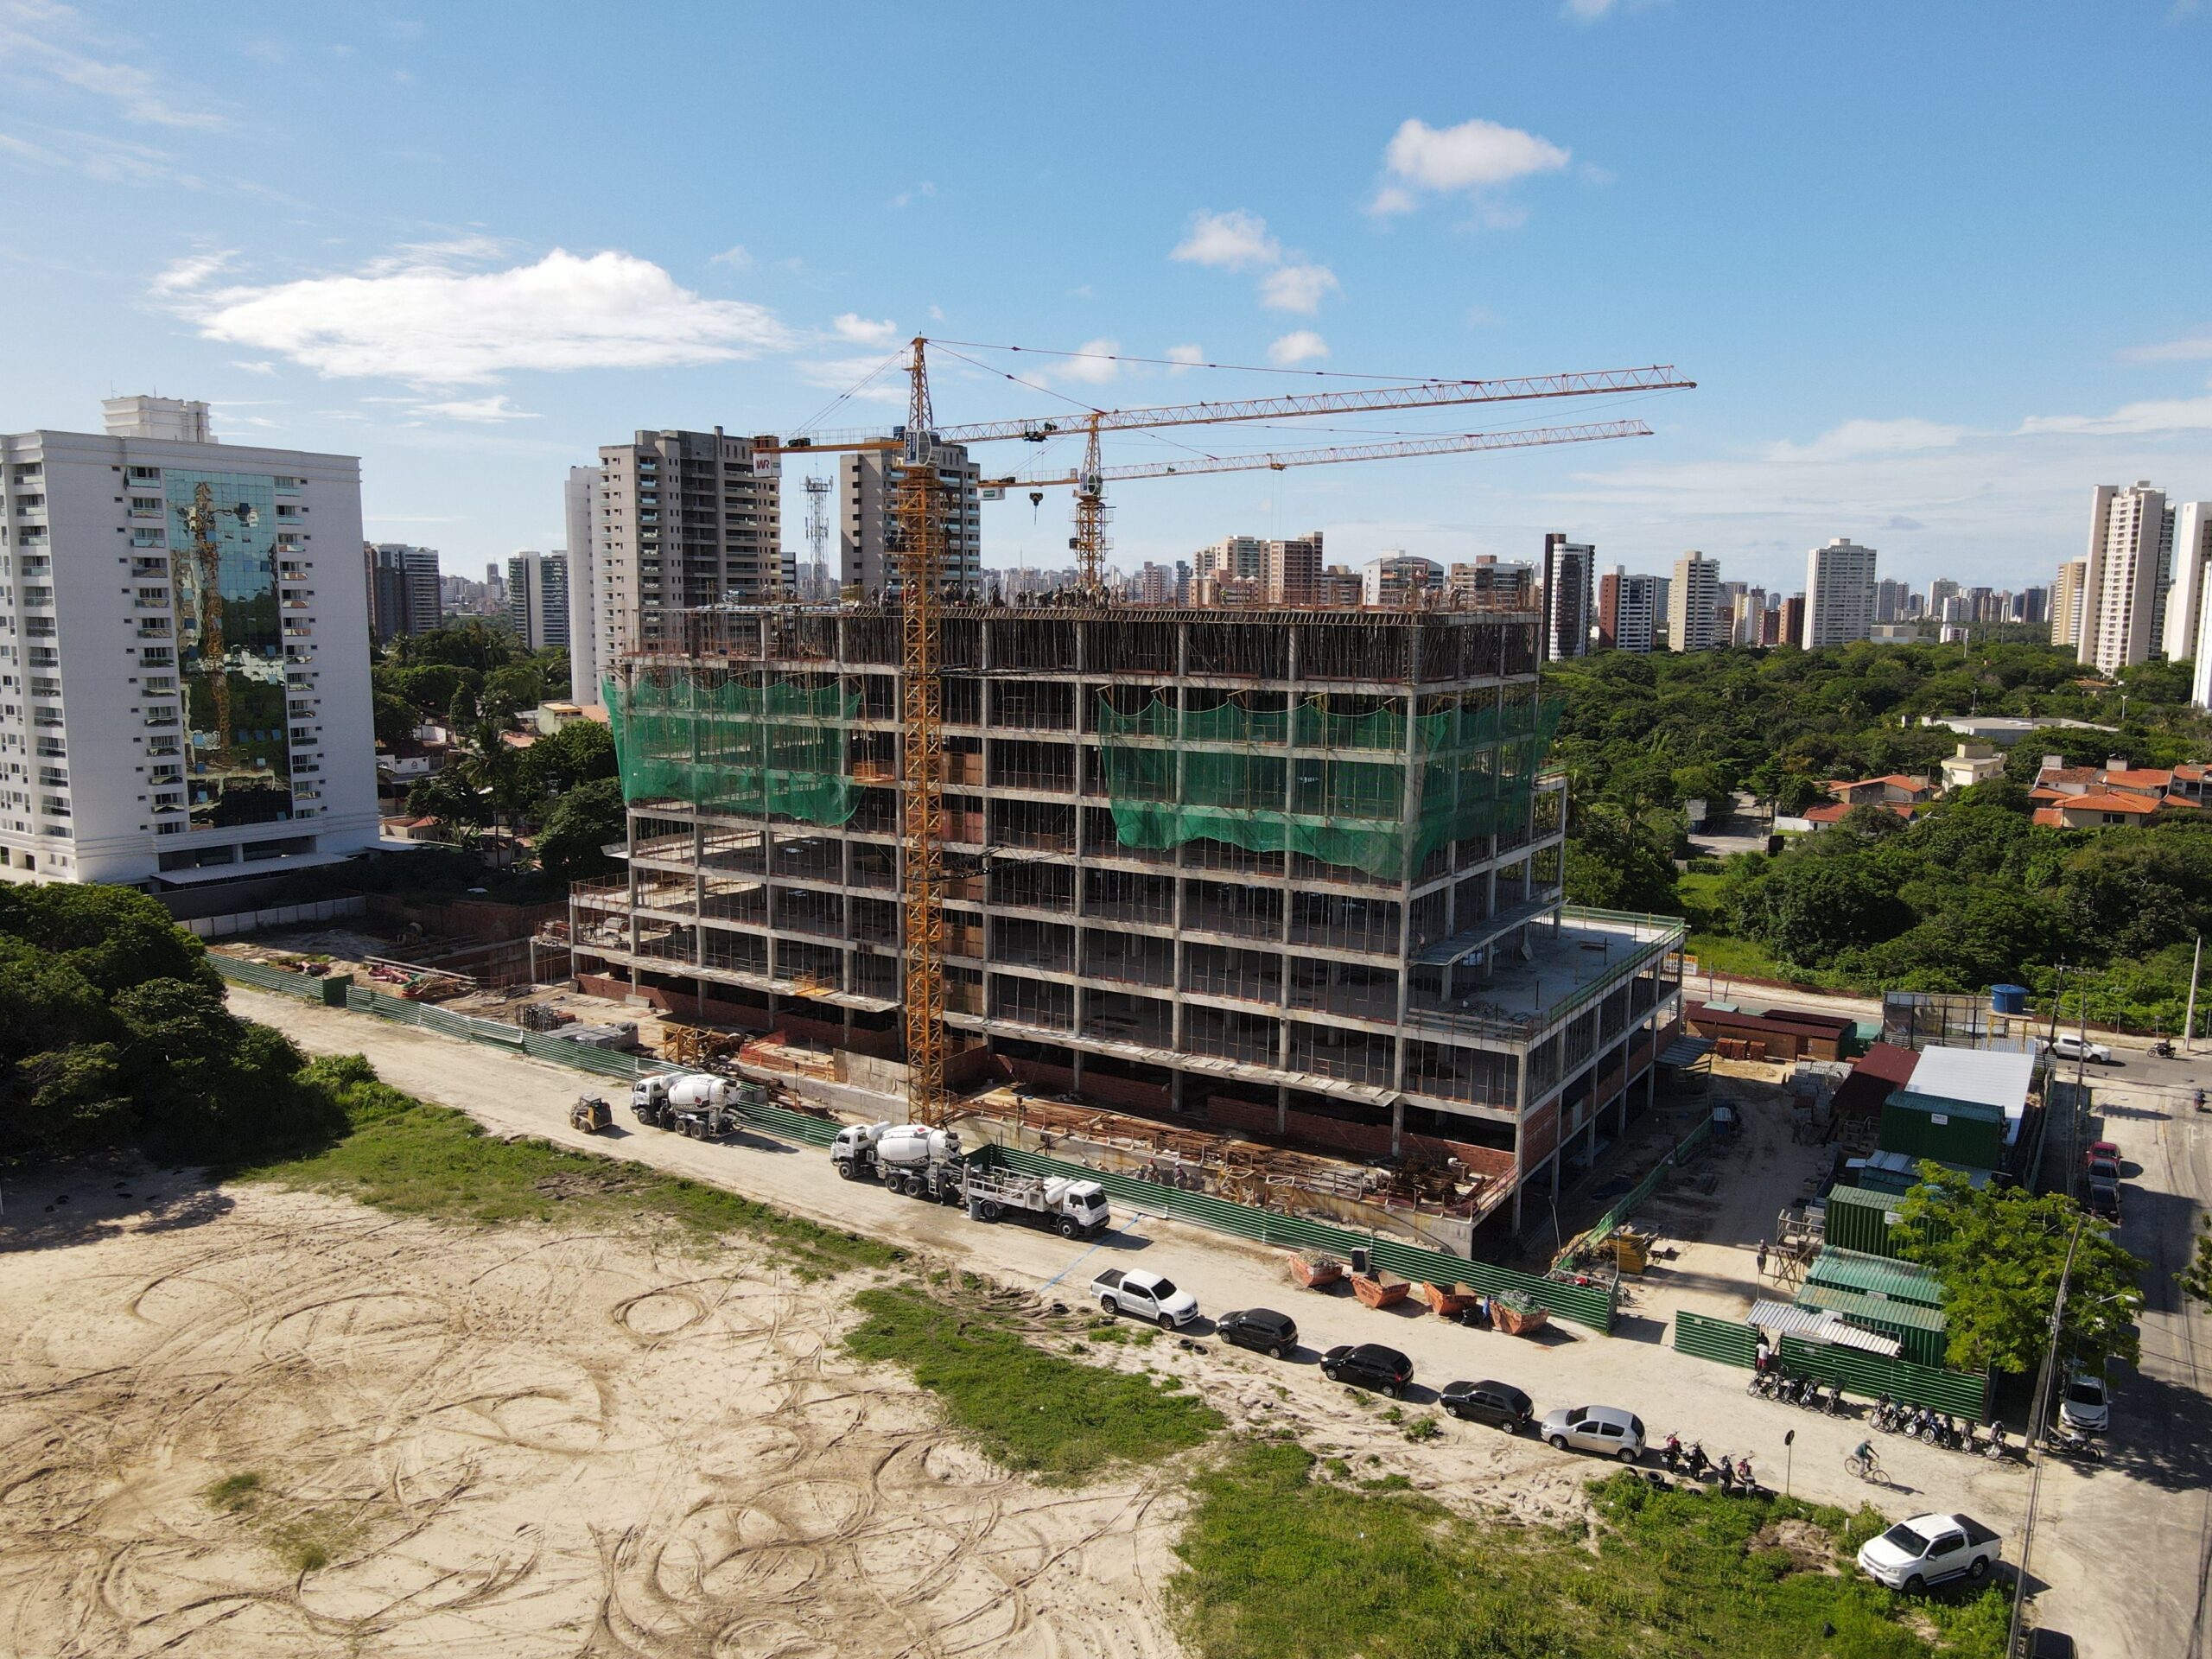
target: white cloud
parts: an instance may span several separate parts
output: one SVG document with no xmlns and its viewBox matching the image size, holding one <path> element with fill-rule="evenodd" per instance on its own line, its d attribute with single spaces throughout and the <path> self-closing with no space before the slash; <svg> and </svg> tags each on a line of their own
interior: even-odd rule
<svg viewBox="0 0 2212 1659">
<path fill-rule="evenodd" d="M 661 266 L 619 251 L 580 256 L 556 248 L 532 264 L 489 270 L 465 270 L 461 261 L 484 251 L 486 238 L 468 238 L 461 245 L 405 249 L 354 274 L 320 276 L 269 285 L 213 288 L 173 265 L 156 293 L 197 324 L 202 337 L 271 353 L 334 377 L 378 376 L 434 385 L 486 383 L 509 371 L 671 367 L 735 360 L 790 347 L 791 335 L 768 309 L 745 302 L 709 300 L 678 285 Z"/>
<path fill-rule="evenodd" d="M 1262 304 L 1269 308 L 1306 315 L 1316 313 L 1324 296 L 1341 292 L 1341 286 L 1332 271 L 1323 264 L 1306 264 L 1282 266 L 1267 274 L 1261 282 L 1260 295 Z"/>
<path fill-rule="evenodd" d="M 878 354 L 801 360 L 793 364 L 793 372 L 802 382 L 817 388 L 846 394 L 860 401 L 905 406 L 908 397 L 907 379 L 898 358 Z"/>
<path fill-rule="evenodd" d="M 536 413 L 514 408 L 505 394 L 496 394 L 475 399 L 427 403 L 414 405 L 410 413 L 474 423 L 497 423 L 539 418 Z"/>
<path fill-rule="evenodd" d="M 2212 334 L 2206 334 L 2143 346 L 2128 348 L 2120 354 L 2127 360 L 2146 362 L 2166 361 L 2191 361 L 2212 359 Z"/>
<path fill-rule="evenodd" d="M 1564 0 L 1563 14 L 1579 22 L 1588 23 L 1601 20 L 1613 10 L 1617 0 Z"/>
<path fill-rule="evenodd" d="M 935 197 L 938 188 L 932 181 L 924 181 L 917 185 L 893 196 L 887 205 L 895 209 L 903 209 L 917 200 L 925 200 Z"/>
<path fill-rule="evenodd" d="M 2149 400 L 2126 404 L 2106 416 L 2031 416 L 2022 422 L 2018 435 L 2143 435 L 2212 431 L 2212 395 L 2190 398 Z"/>
<path fill-rule="evenodd" d="M 1052 376 L 1057 379 L 1086 385 L 1104 385 L 1117 378 L 1122 366 L 1118 360 L 1121 347 L 1119 340 L 1103 337 L 1083 343 L 1076 354 L 1064 359 Z"/>
<path fill-rule="evenodd" d="M 1201 347 L 1196 344 L 1170 346 L 1163 354 L 1174 366 L 1169 369 L 1169 374 L 1179 374 L 1186 372 L 1189 367 L 1199 365 L 1205 361 Z"/>
<path fill-rule="evenodd" d="M 1385 215 L 1410 212 L 1418 203 L 1420 193 L 1478 193 L 1497 189 L 1524 177 L 1563 169 L 1572 159 L 1570 151 L 1530 132 L 1476 118 L 1449 128 L 1437 129 L 1415 118 L 1403 121 L 1386 148 L 1384 161 L 1388 179 L 1370 203 L 1370 212 Z"/>
<path fill-rule="evenodd" d="M 725 264 L 740 270 L 751 268 L 754 262 L 753 256 L 741 245 L 736 245 L 710 257 L 709 263 Z"/>
<path fill-rule="evenodd" d="M 181 257 L 173 260 L 151 279 L 149 289 L 156 296 L 175 295 L 198 288 L 233 264 L 236 254 L 225 251 Z"/>
<path fill-rule="evenodd" d="M 209 106 L 215 100 L 203 87 L 173 92 L 152 72 L 105 54 L 118 44 L 96 32 L 76 9 L 54 0 L 0 0 L 0 67 L 16 72 L 16 79 L 35 86 L 57 82 L 111 104 L 124 119 L 139 124 L 196 130 L 227 126 L 227 118 Z"/>
<path fill-rule="evenodd" d="M 1192 213 L 1187 236 L 1172 251 L 1170 258 L 1215 269 L 1240 270 L 1250 265 L 1270 266 L 1279 263 L 1282 254 L 1278 242 L 1268 234 L 1265 220 L 1256 214 L 1240 209 L 1217 214 L 1202 211 Z"/>
<path fill-rule="evenodd" d="M 232 360 L 231 366 L 245 372 L 260 375 L 270 375 L 276 372 L 276 365 L 270 360 Z"/>
<path fill-rule="evenodd" d="M 1910 417 L 1883 421 L 1858 419 L 1845 422 L 1802 446 L 1781 440 L 1768 447 L 1769 458 L 1777 461 L 1840 459 L 1953 448 L 1967 435 L 1967 429 Z"/>
<path fill-rule="evenodd" d="M 836 334 L 843 340 L 863 346 L 887 346 L 898 339 L 898 328 L 893 320 L 872 321 L 853 313 L 844 313 L 835 318 L 833 327 Z"/>
<path fill-rule="evenodd" d="M 1319 334 L 1311 330 L 1298 330 L 1278 338 L 1268 347 L 1268 355 L 1271 363 L 1278 366 L 1292 366 L 1306 361 L 1326 358 L 1329 354 L 1326 344 Z"/>
</svg>

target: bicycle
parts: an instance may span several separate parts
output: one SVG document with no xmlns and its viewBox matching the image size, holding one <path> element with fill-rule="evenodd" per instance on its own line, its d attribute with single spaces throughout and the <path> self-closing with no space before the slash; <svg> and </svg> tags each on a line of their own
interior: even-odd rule
<svg viewBox="0 0 2212 1659">
<path fill-rule="evenodd" d="M 1886 1478 L 1877 1456 L 1871 1454 L 1863 1457 L 1855 1453 L 1846 1456 L 1845 1465 L 1847 1472 L 1862 1480 L 1875 1484 L 1887 1484 Z"/>
</svg>

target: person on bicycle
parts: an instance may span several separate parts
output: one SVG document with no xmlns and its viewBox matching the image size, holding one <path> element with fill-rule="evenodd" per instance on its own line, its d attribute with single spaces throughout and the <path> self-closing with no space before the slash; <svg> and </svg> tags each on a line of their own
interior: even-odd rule
<svg viewBox="0 0 2212 1659">
<path fill-rule="evenodd" d="M 1876 1454 L 1871 1440 L 1862 1440 L 1852 1455 L 1864 1468 L 1872 1469 L 1877 1465 Z"/>
</svg>

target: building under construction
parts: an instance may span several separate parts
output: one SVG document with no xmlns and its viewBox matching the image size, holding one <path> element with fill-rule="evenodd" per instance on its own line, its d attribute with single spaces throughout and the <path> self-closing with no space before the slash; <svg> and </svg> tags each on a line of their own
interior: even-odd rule
<svg viewBox="0 0 2212 1659">
<path fill-rule="evenodd" d="M 1538 618 L 1532 610 L 1357 612 L 953 607 L 942 615 L 944 1017 L 957 1084 L 1006 1077 L 1128 1110 L 1385 1156 L 1448 1141 L 1482 1177 L 1482 1212 L 1556 1186 L 1562 1161 L 1585 1155 L 1648 1098 L 1654 1061 L 1680 1019 L 1679 924 L 1562 907 L 1564 787 L 1541 769 L 1554 715 L 1537 700 Z M 897 609 L 779 607 L 686 612 L 645 650 L 620 660 L 606 688 L 629 810 L 627 871 L 573 894 L 571 938 L 585 980 L 683 1014 L 899 1058 L 901 1039 L 901 618 Z"/>
</svg>

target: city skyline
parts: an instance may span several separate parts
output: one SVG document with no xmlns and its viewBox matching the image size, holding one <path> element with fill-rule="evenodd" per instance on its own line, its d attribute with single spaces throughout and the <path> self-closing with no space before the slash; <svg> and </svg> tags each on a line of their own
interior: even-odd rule
<svg viewBox="0 0 2212 1659">
<path fill-rule="evenodd" d="M 1173 563 L 1231 524 L 1277 537 L 1319 527 L 1348 564 L 1398 548 L 1442 563 L 1524 557 L 1556 528 L 1650 571 L 1694 547 L 1770 588 L 1832 537 L 1881 546 L 1889 572 L 2002 584 L 2079 553 L 2078 492 L 2092 480 L 2157 476 L 2190 499 L 2212 474 L 2211 324 L 2196 283 L 2212 230 L 2177 214 L 2116 306 L 2095 257 L 2113 176 L 2152 200 L 2184 200 L 2208 160 L 2205 133 L 2174 124 L 2209 18 L 2178 11 L 2052 13 L 2040 29 L 1991 32 L 1969 16 L 1912 16 L 1913 53 L 1853 20 L 1788 14 L 1721 21 L 1667 5 L 1417 17 L 1433 49 L 1368 65 L 1350 19 L 1313 18 L 1285 44 L 1233 11 L 1184 20 L 1185 54 L 1107 38 L 1090 72 L 1065 87 L 1011 75 L 988 110 L 945 105 L 918 160 L 886 173 L 893 114 L 818 93 L 812 42 L 796 19 L 703 17 L 697 49 L 674 61 L 626 32 L 546 29 L 519 42 L 492 18 L 229 8 L 219 22 L 10 1 L 0 6 L 0 75 L 12 93 L 0 159 L 40 239 L 0 267 L 0 297 L 44 321 L 20 340 L 0 428 L 80 430 L 106 391 L 209 398 L 219 436 L 362 455 L 368 535 L 448 547 L 459 569 L 566 541 L 556 490 L 568 468 L 637 429 L 794 430 L 865 379 L 914 331 L 1090 353 L 1028 360 L 953 346 L 938 364 L 940 419 L 1205 396 L 1279 378 L 1212 374 L 1188 360 L 1308 371 L 1475 375 L 1675 362 L 1700 389 L 1634 404 L 1658 435 L 1633 443 L 1130 486 L 1116 498 L 1118 563 Z M 613 196 L 575 187 L 711 105 L 743 109 L 798 161 L 699 181 L 632 168 Z M 1230 44 L 1293 105 L 1324 100 L 1331 117 L 1248 145 L 1245 117 L 1218 99 L 1172 96 L 1138 129 L 1110 119 L 1135 76 L 1189 92 Z M 966 48 L 961 30 L 888 19 L 835 67 L 848 88 L 931 80 Z M 985 509 L 987 563 L 1056 565 L 1069 514 L 1060 493 Z M 1020 131 L 1092 132 L 1149 187 L 1102 200 L 1069 144 L 1006 146 Z M 591 78 L 608 93 L 565 117 L 467 67 L 519 53 L 535 86 Z M 2141 96 L 2092 110 L 2066 94 L 2084 57 L 2116 52 L 2141 65 Z M 879 373 L 827 416 L 836 426 L 897 419 L 896 373 Z M 1806 256 L 1840 234 L 1943 253 L 1903 265 Z M 241 62 L 325 114 L 306 128 L 236 88 Z M 1847 135 L 1802 115 L 1826 91 L 1860 112 Z M 1386 424 L 1433 433 L 1482 425 L 1463 411 Z M 2030 132 L 2001 118 L 2026 97 L 2049 112 Z M 1770 58 L 1799 66 L 1790 78 L 1745 73 Z M 1113 460 L 1171 453 L 1130 437 Z M 619 95 L 650 73 L 652 99 Z M 800 551 L 796 500 L 782 533 Z"/>
</svg>

